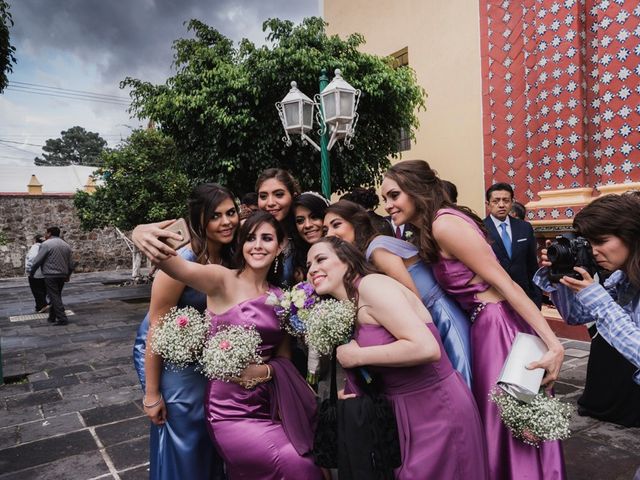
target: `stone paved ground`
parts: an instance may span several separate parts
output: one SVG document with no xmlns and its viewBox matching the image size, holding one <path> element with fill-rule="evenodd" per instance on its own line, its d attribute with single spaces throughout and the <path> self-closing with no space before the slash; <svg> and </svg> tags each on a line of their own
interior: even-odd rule
<svg viewBox="0 0 640 480">
<path fill-rule="evenodd" d="M 13 380 L 20 378 L 25 380 L 0 386 L 0 479 L 143 479 L 148 477 L 148 423 L 141 409 L 141 391 L 131 363 L 131 350 L 136 329 L 146 310 L 149 291 L 148 285 L 120 287 L 113 284 L 127 279 L 126 271 L 76 275 L 64 290 L 65 305 L 74 312 L 67 327 L 50 326 L 45 319 L 11 322 L 8 316 L 32 313 L 33 302 L 25 279 L 0 280 L 0 331 L 4 377 Z M 564 445 L 569 480 L 631 480 L 640 463 L 640 429 L 628 429 L 576 415 L 573 419 L 573 436 Z M 584 382 L 589 346 L 586 342 L 565 341 L 566 358 L 557 392 L 573 403 L 579 396 Z"/>
</svg>

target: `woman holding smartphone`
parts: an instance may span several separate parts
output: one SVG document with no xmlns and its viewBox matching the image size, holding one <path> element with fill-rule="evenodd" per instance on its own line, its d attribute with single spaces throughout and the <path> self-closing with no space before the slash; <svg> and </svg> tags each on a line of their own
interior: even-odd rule
<svg viewBox="0 0 640 480">
<path fill-rule="evenodd" d="M 564 349 L 536 306 L 501 267 L 487 241 L 482 220 L 468 208 L 451 203 L 436 172 L 423 160 L 410 160 L 397 163 L 386 172 L 381 187 L 386 209 L 395 224 L 411 223 L 417 230 L 416 244 L 421 258 L 430 263 L 438 283 L 468 314 L 472 324 L 470 331 L 473 381 L 472 388 L 484 426 L 488 452 L 490 479 L 561 479 L 565 477 L 561 442 L 546 442 L 539 448 L 528 445 L 514 438 L 502 423 L 496 406 L 489 401 L 489 392 L 495 385 L 517 332 L 536 333 L 548 347 L 548 351 L 539 362 L 533 362 L 528 368 L 543 368 L 546 372 L 542 383 L 548 386 L 557 379 L 564 355 Z"/>
<path fill-rule="evenodd" d="M 311 457 L 316 400 L 312 391 L 290 362 L 289 338 L 283 330 L 272 306 L 266 303 L 267 295 L 275 289 L 275 260 L 280 255 L 285 237 L 279 222 L 270 213 L 258 212 L 248 218 L 239 230 L 237 251 L 235 257 L 237 269 L 231 269 L 219 264 L 201 264 L 186 261 L 161 242 L 151 238 L 146 254 L 158 263 L 159 268 L 171 277 L 205 293 L 212 331 L 223 325 L 253 325 L 262 337 L 261 352 L 265 363 L 247 367 L 239 378 L 228 381 L 212 380 L 208 382 L 205 397 L 205 416 L 209 432 L 226 465 L 226 472 L 230 480 L 238 478 L 258 480 L 302 479 L 321 480 L 322 473 Z M 133 239 L 138 245 L 142 226 L 133 230 Z"/>
<path fill-rule="evenodd" d="M 191 306 L 203 313 L 206 307 L 206 295 L 167 275 L 160 271 L 156 276 L 153 283 L 149 310 L 138 330 L 133 350 L 134 364 L 145 394 L 143 402 L 145 412 L 152 422 L 150 434 L 150 480 L 169 480 L 179 478 L 208 480 L 224 478 L 222 460 L 217 454 L 206 428 L 203 403 L 206 379 L 191 366 L 177 372 L 163 367 L 162 359 L 148 348 L 146 342 L 150 332 L 157 326 L 159 319 L 173 307 Z M 191 239 L 189 244 L 177 252 L 186 261 L 202 265 L 211 264 L 232 265 L 232 246 L 238 223 L 237 209 L 230 191 L 216 184 L 209 183 L 196 187 L 189 197 L 187 223 Z M 156 236 L 143 232 L 139 240 L 144 245 L 156 240 Z"/>
</svg>

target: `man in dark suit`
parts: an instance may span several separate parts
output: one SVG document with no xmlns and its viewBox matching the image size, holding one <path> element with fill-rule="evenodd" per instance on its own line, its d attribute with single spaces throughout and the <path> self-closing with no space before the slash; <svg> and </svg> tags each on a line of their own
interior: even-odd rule
<svg viewBox="0 0 640 480">
<path fill-rule="evenodd" d="M 513 201 L 514 193 L 512 187 L 506 183 L 496 183 L 489 188 L 486 193 L 486 204 L 490 214 L 483 220 L 489 233 L 492 247 L 501 265 L 515 282 L 519 285 L 540 309 L 542 301 L 542 294 L 538 287 L 533 283 L 533 277 L 538 268 L 537 255 L 537 247 L 532 227 L 528 222 L 509 216 Z"/>
</svg>

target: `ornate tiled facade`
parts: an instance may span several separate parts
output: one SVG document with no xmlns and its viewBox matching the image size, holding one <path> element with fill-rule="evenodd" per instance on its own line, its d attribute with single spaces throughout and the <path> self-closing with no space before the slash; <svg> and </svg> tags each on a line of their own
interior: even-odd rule
<svg viewBox="0 0 640 480">
<path fill-rule="evenodd" d="M 640 181 L 640 5 L 637 1 L 549 0 L 500 1 L 482 0 L 480 5 L 483 96 L 485 185 L 505 181 L 513 186 L 520 201 L 528 202 L 528 218 L 536 225 L 569 225 L 574 215 L 600 191 L 594 189 L 620 186 Z"/>
</svg>

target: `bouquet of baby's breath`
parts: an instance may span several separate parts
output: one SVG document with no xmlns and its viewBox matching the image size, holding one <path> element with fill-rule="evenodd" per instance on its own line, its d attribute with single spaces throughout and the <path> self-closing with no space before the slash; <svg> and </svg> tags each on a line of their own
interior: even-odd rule
<svg viewBox="0 0 640 480">
<path fill-rule="evenodd" d="M 319 301 L 319 297 L 315 293 L 312 285 L 307 282 L 300 282 L 288 290 L 283 291 L 279 296 L 272 291 L 267 298 L 267 303 L 273 306 L 276 314 L 280 320 L 282 328 L 288 333 L 293 336 L 300 337 L 304 336 L 306 329 L 305 323 L 309 310 Z"/>
<path fill-rule="evenodd" d="M 259 353 L 262 338 L 253 325 L 249 326 L 233 325 L 220 325 L 216 333 L 207 340 L 200 360 L 202 372 L 207 378 L 227 381 L 231 378 L 240 376 L 243 370 L 252 363 L 261 364 L 262 359 Z"/>
<path fill-rule="evenodd" d="M 549 396 L 542 389 L 530 403 L 522 402 L 495 386 L 489 394 L 490 400 L 498 406 L 502 421 L 515 437 L 530 445 L 538 447 L 542 441 L 561 440 L 568 439 L 571 433 L 569 426 L 573 407 L 569 404 Z"/>
<path fill-rule="evenodd" d="M 207 318 L 193 307 L 178 308 L 174 306 L 168 313 L 161 317 L 159 325 L 152 330 L 151 347 L 153 353 L 161 356 L 169 368 L 180 369 L 198 360 L 204 346 L 209 325 Z"/>
<path fill-rule="evenodd" d="M 345 300 L 327 299 L 318 302 L 310 309 L 305 319 L 306 333 L 305 335 L 306 341 L 310 348 L 316 351 L 321 355 L 330 355 L 337 346 L 347 342 L 349 339 L 353 330 L 356 316 L 356 306 L 351 300 Z"/>
</svg>

